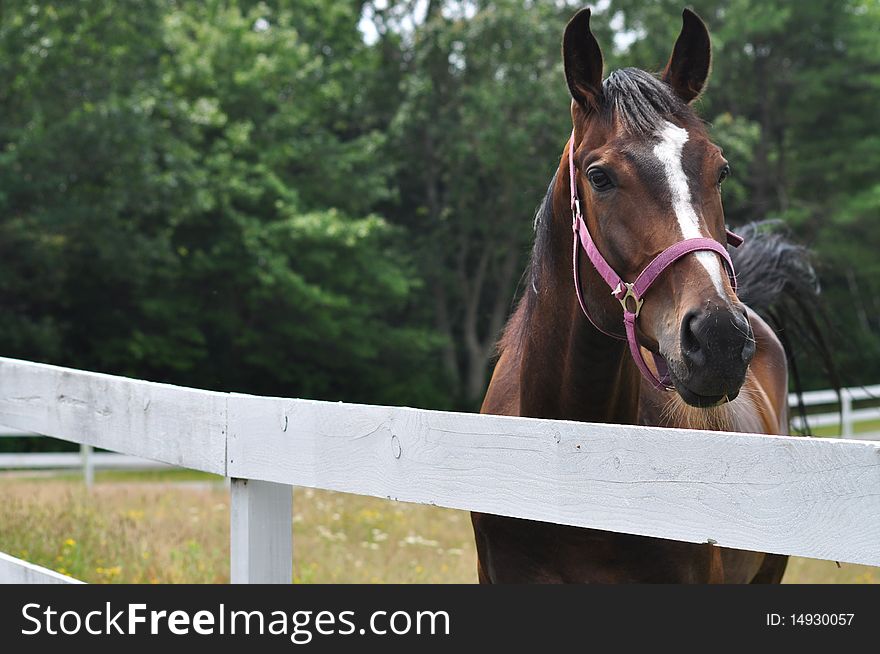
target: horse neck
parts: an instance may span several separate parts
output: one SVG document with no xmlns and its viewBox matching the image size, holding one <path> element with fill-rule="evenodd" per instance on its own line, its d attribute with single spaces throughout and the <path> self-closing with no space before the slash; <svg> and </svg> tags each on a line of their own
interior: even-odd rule
<svg viewBox="0 0 880 654">
<path fill-rule="evenodd" d="M 572 272 L 571 228 L 561 229 L 565 222 L 554 217 L 553 226 L 557 234 L 550 236 L 555 253 L 568 252 L 554 257 L 556 263 L 534 262 L 541 272 L 535 286 L 527 291 L 533 295 L 527 300 L 533 304 L 520 319 L 526 320 L 520 365 L 520 413 L 526 416 L 598 422 L 633 423 L 637 421 L 639 397 L 640 376 L 629 355 L 626 343 L 601 333 L 585 317 L 577 301 Z M 598 275 L 588 275 L 582 286 L 587 304 L 600 293 L 607 293 L 606 287 L 596 288 L 602 282 Z M 563 215 L 568 200 L 554 202 L 555 216 Z"/>
</svg>

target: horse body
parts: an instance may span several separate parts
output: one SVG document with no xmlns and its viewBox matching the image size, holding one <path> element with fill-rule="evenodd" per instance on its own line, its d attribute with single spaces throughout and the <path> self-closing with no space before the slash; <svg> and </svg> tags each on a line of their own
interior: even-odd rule
<svg viewBox="0 0 880 654">
<path fill-rule="evenodd" d="M 521 349 L 513 347 L 503 349 L 482 407 L 482 413 L 600 422 L 730 430 L 739 432 L 786 434 L 787 377 L 782 347 L 772 330 L 754 311 L 749 314 L 758 344 L 741 396 L 711 416 L 703 415 L 684 405 L 668 408 L 678 400 L 652 388 L 638 373 L 624 344 L 599 334 L 572 305 L 574 323 L 569 344 L 533 342 Z M 725 582 L 729 583 L 780 582 L 788 558 L 781 556 L 602 531 L 475 513 L 472 517 L 476 539 L 481 583 L 605 583 L 638 582 L 690 583 Z M 530 323 L 530 330 L 553 340 L 558 339 L 557 324 Z M 523 304 L 511 320 L 507 337 L 512 337 L 526 312 Z M 580 349 L 584 360 L 546 358 L 554 354 L 563 355 Z"/>
<path fill-rule="evenodd" d="M 563 45 L 568 83 L 572 93 L 573 138 L 536 217 L 536 242 L 530 269 L 530 284 L 509 322 L 499 345 L 500 354 L 481 412 L 505 415 L 772 434 L 788 433 L 786 352 L 773 330 L 753 309 L 740 302 L 748 293 L 722 277 L 716 252 L 693 252 L 667 268 L 647 296 L 637 334 L 644 360 L 666 357 L 676 390 L 658 389 L 638 368 L 625 340 L 615 339 L 622 309 L 593 265 L 572 255 L 572 199 L 581 197 L 585 221 L 597 244 L 625 279 L 634 279 L 648 262 L 683 238 L 723 238 L 724 222 L 717 188 L 702 183 L 727 165 L 686 105 L 698 94 L 709 71 L 708 35 L 701 21 L 686 10 L 685 24 L 661 83 L 638 70 L 602 83 L 601 55 L 589 29 L 589 10 L 581 11 L 567 27 Z M 788 557 L 616 533 L 476 513 L 472 515 L 481 582 L 721 582 L 780 582 Z M 585 300 L 583 310 L 573 289 L 579 283 Z M 579 189 L 572 189 L 577 162 Z"/>
</svg>

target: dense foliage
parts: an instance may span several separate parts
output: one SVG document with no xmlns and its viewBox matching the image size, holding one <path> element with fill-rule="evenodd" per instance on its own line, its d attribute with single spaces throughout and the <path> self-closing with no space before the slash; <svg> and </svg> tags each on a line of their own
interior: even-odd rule
<svg viewBox="0 0 880 654">
<path fill-rule="evenodd" d="M 497 333 L 509 312 L 531 240 L 531 217 L 557 164 L 570 122 L 559 48 L 561 30 L 574 7 L 533 1 L 302 0 L 177 2 L 173 0 L 44 2 L 5 0 L 0 7 L 0 354 L 207 388 L 345 400 L 473 408 L 482 394 Z M 724 193 L 730 222 L 782 217 L 798 238 L 815 247 L 834 325 L 831 337 L 847 384 L 880 381 L 880 229 L 880 135 L 874 119 L 880 100 L 880 4 L 875 0 L 811 0 L 779 6 L 752 0 L 708 0 L 694 4 L 714 34 L 714 68 L 710 87 L 698 106 L 735 169 Z M 592 21 L 606 54 L 606 70 L 623 65 L 660 69 L 680 27 L 680 2 L 613 0 Z M 816 370 L 806 371 L 813 385 L 824 385 Z"/>
</svg>

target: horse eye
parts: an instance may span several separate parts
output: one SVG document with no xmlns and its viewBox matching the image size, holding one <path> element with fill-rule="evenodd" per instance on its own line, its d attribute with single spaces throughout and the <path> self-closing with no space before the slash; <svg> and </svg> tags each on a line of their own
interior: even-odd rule
<svg viewBox="0 0 880 654">
<path fill-rule="evenodd" d="M 587 178 L 593 188 L 597 191 L 605 191 L 613 187 L 613 183 L 608 175 L 602 170 L 598 168 L 592 168 L 587 171 Z"/>
<path fill-rule="evenodd" d="M 719 174 L 718 185 L 720 185 L 727 179 L 730 174 L 730 165 L 725 164 L 721 170 Z"/>
</svg>

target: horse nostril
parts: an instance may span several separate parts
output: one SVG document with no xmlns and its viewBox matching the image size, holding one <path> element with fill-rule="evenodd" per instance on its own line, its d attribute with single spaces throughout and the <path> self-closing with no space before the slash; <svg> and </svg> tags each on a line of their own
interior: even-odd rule
<svg viewBox="0 0 880 654">
<path fill-rule="evenodd" d="M 699 328 L 699 313 L 696 311 L 689 311 L 682 320 L 681 331 L 681 349 L 683 357 L 694 365 L 701 365 L 705 357 L 697 331 Z"/>
<path fill-rule="evenodd" d="M 747 313 L 743 309 L 726 312 L 718 310 L 711 312 L 692 310 L 685 314 L 681 324 L 680 343 L 683 362 L 691 369 L 701 368 L 711 363 L 715 366 L 729 366 L 739 359 L 747 365 L 755 354 L 755 339 Z"/>
</svg>

